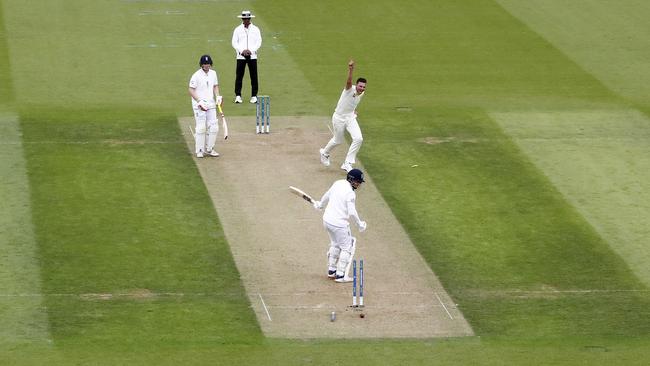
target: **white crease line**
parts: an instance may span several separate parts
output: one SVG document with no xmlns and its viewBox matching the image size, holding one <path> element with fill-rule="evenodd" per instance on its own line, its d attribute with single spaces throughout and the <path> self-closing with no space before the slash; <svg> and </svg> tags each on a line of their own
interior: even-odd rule
<svg viewBox="0 0 650 366">
<path fill-rule="evenodd" d="M 0 141 L 0 145 L 16 145 L 21 144 L 26 145 L 49 144 L 74 145 L 101 144 L 120 145 L 135 144 L 139 145 L 152 144 L 178 144 L 183 142 L 171 141 L 118 141 L 101 140 L 97 141 L 27 141 L 23 142 L 19 141 Z"/>
<path fill-rule="evenodd" d="M 500 291 L 496 290 L 492 291 L 469 291 L 470 294 L 474 292 L 484 292 L 490 294 L 498 294 L 502 293 L 507 294 L 555 294 L 557 293 L 562 294 L 566 293 L 571 294 L 575 293 L 579 294 L 586 293 L 625 293 L 650 292 L 650 290 L 634 289 L 588 289 L 584 290 L 520 290 L 506 290 Z"/>
<path fill-rule="evenodd" d="M 357 309 L 380 310 L 402 310 L 406 309 L 415 310 L 419 310 L 433 308 L 437 308 L 442 307 L 438 304 L 423 304 L 419 305 L 400 305 L 394 306 L 368 305 L 364 305 L 364 307 L 358 308 L 354 308 Z M 322 305 L 324 306 L 318 305 L 314 306 L 304 305 L 275 305 L 271 306 L 275 309 L 284 310 L 316 310 L 331 309 L 335 309 L 338 307 L 332 304 Z M 345 307 L 346 310 L 352 308 L 349 305 Z"/>
<path fill-rule="evenodd" d="M 452 321 L 453 320 L 454 320 L 453 316 L 450 313 L 447 308 L 442 301 L 436 291 L 435 293 L 434 293 L 440 303 L 443 307 L 446 312 Z"/>
<path fill-rule="evenodd" d="M 331 291 L 296 291 L 294 292 L 270 292 L 272 293 L 265 292 L 267 297 L 274 296 L 299 296 L 320 295 L 329 296 L 331 293 Z M 425 297 L 430 296 L 422 293 L 423 292 L 399 291 L 373 291 L 373 294 L 384 295 L 389 295 L 412 296 L 417 295 Z M 246 257 L 245 255 L 240 257 Z"/>
<path fill-rule="evenodd" d="M 231 293 L 216 292 L 198 293 L 187 293 L 165 292 L 155 293 L 157 292 L 150 292 L 143 295 L 136 293 L 41 293 L 0 293 L 0 298 L 31 297 L 78 297 L 90 299 L 95 298 L 128 297 L 136 297 L 140 296 L 159 297 L 188 297 L 195 296 L 200 297 L 207 296 L 239 296 L 239 293 L 235 292 Z"/>
<path fill-rule="evenodd" d="M 266 313 L 269 320 L 270 321 L 272 321 L 272 319 L 270 315 L 269 311 L 265 303 L 263 298 L 262 297 L 261 293 L 258 293 L 258 295 L 262 303 L 264 309 Z"/>
<path fill-rule="evenodd" d="M 128 292 L 119 292 L 115 293 L 0 293 L 0 297 L 39 297 L 43 296 L 64 297 L 87 297 L 107 295 L 116 296 L 132 296 L 135 294 Z M 602 293 L 606 294 L 613 293 L 646 293 L 650 291 L 641 289 L 637 290 L 630 289 L 608 290 L 602 290 L 594 289 L 592 290 L 569 290 L 539 291 L 511 291 L 507 294 L 520 294 L 535 293 L 546 294 L 567 293 L 572 294 L 574 293 L 581 294 L 585 293 L 590 294 L 597 294 Z M 154 296 L 239 296 L 239 292 L 151 292 L 147 295 Z M 282 297 L 293 296 L 327 296 L 331 295 L 331 291 L 297 291 L 293 292 L 276 292 L 266 293 L 267 297 L 282 296 Z M 374 291 L 373 294 L 380 295 L 418 295 L 425 296 L 420 292 L 391 291 Z M 234 256 L 244 258 L 250 256 L 244 255 Z M 249 293 L 257 293 L 254 290 Z"/>
</svg>

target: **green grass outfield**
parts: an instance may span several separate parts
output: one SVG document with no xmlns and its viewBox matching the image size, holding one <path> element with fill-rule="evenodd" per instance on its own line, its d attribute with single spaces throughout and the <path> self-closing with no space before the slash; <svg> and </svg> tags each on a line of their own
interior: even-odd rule
<svg viewBox="0 0 650 366">
<path fill-rule="evenodd" d="M 622 206 L 634 193 L 648 198 L 648 170 L 616 169 L 633 159 L 646 164 L 650 106 L 643 78 L 650 74 L 637 52 L 621 52 L 619 39 L 626 39 L 625 50 L 643 49 L 650 6 L 630 0 L 612 10 L 613 1 L 582 1 L 569 6 L 559 1 L 451 1 L 279 1 L 233 2 L 229 1 L 77 0 L 28 1 L 4 0 L 0 7 L 0 97 L 2 202 L 0 206 L 0 364 L 45 364 L 294 364 L 523 365 L 645 365 L 650 356 L 650 293 L 644 273 L 633 260 L 649 256 L 650 248 L 636 243 Z M 252 114 L 252 105 L 231 105 L 235 59 L 229 44 L 238 12 L 251 8 L 265 38 L 260 63 L 261 93 L 273 96 L 273 115 L 328 115 L 343 86 L 349 56 L 358 62 L 357 76 L 368 77 L 368 93 L 358 112 L 365 138 L 361 159 L 401 223 L 471 324 L 477 336 L 451 339 L 303 341 L 264 338 L 251 310 L 214 209 L 178 130 L 176 118 L 190 114 L 187 82 L 201 53 L 212 53 L 229 115 Z M 587 202 L 572 188 L 575 176 L 595 184 L 588 194 L 602 199 Z M 603 165 L 592 163 L 593 175 L 566 161 L 584 162 L 595 151 L 608 157 Z M 597 121 L 591 134 L 575 135 L 574 122 L 587 129 L 590 121 Z M 629 137 L 630 125 L 636 130 L 631 139 L 610 139 L 599 145 L 605 134 Z M 648 209 L 640 204 L 638 221 L 648 223 Z M 594 31 L 605 23 L 611 38 Z M 534 138 L 550 141 L 546 151 Z M 613 169 L 619 179 L 609 179 L 608 169 Z"/>
</svg>

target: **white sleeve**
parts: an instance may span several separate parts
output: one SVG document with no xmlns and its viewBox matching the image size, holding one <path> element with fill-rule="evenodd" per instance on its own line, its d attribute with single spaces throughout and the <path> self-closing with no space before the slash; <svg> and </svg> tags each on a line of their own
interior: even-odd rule
<svg viewBox="0 0 650 366">
<path fill-rule="evenodd" d="M 355 200 L 355 196 L 354 194 L 346 198 L 347 202 L 348 216 L 354 220 L 357 226 L 361 226 L 362 221 L 359 217 L 358 213 L 356 209 Z"/>
<path fill-rule="evenodd" d="M 215 86 L 218 86 L 219 84 L 218 80 L 218 76 L 216 72 L 217 71 L 211 70 L 213 75 L 213 81 Z"/>
<path fill-rule="evenodd" d="M 326 207 L 330 197 L 330 193 L 332 189 L 332 187 L 326 192 L 324 194 L 319 201 L 320 201 L 321 205 L 321 207 Z"/>
<path fill-rule="evenodd" d="M 233 31 L 232 42 L 231 40 L 232 47 L 236 50 L 237 54 L 240 54 L 243 49 L 240 49 L 239 46 L 238 27 Z"/>
<path fill-rule="evenodd" d="M 249 45 L 251 47 L 249 48 L 251 52 L 256 53 L 259 48 L 261 47 L 262 43 L 261 31 L 256 26 L 255 31 L 255 33 L 253 41 L 254 41 L 253 44 Z"/>
</svg>

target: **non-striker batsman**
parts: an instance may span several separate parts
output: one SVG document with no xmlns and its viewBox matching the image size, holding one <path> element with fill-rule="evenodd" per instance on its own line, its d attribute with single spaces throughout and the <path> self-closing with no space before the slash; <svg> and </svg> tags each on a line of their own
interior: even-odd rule
<svg viewBox="0 0 650 366">
<path fill-rule="evenodd" d="M 216 106 L 222 104 L 222 97 L 219 91 L 218 78 L 216 72 L 212 69 L 213 61 L 209 55 L 202 55 L 199 61 L 200 69 L 195 72 L 191 77 L 189 84 L 189 93 L 192 99 L 192 105 L 195 122 L 195 153 L 198 158 L 202 158 L 206 155 L 215 157 L 220 155 L 214 150 L 216 142 L 219 128 L 216 112 Z M 207 143 L 206 140 L 206 132 L 207 134 Z"/>
</svg>

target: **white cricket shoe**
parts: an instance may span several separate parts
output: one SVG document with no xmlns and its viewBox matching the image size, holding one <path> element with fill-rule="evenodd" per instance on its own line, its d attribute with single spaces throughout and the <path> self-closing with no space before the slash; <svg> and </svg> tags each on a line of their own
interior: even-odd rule
<svg viewBox="0 0 650 366">
<path fill-rule="evenodd" d="M 251 97 L 250 102 L 250 103 L 255 104 L 257 103 L 257 98 L 258 97 L 255 96 Z"/>
<path fill-rule="evenodd" d="M 337 278 L 336 277 L 336 270 L 328 270 L 328 278 L 333 279 Z"/>
<path fill-rule="evenodd" d="M 327 167 L 328 166 L 330 166 L 330 158 L 329 160 L 330 155 L 325 153 L 325 150 L 321 148 L 319 151 L 320 153 L 320 160 L 323 165 Z"/>
<path fill-rule="evenodd" d="M 238 104 L 244 103 L 243 102 L 241 96 L 236 96 L 235 100 L 234 102 Z"/>
<path fill-rule="evenodd" d="M 348 172 L 353 169 L 352 165 L 348 162 L 347 161 L 342 164 L 341 169 L 346 171 L 347 172 Z"/>
<path fill-rule="evenodd" d="M 347 276 L 338 276 L 335 278 L 335 282 L 340 283 L 348 283 L 353 281 L 353 279 Z"/>
<path fill-rule="evenodd" d="M 212 157 L 218 157 L 220 154 L 217 152 L 213 150 L 211 150 L 207 152 L 208 155 Z"/>
<path fill-rule="evenodd" d="M 201 151 L 200 151 L 196 153 L 196 157 L 199 158 L 203 158 L 204 156 L 203 152 Z"/>
</svg>

